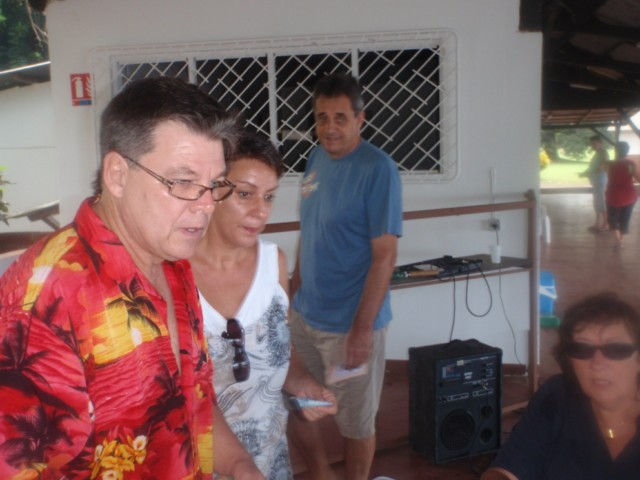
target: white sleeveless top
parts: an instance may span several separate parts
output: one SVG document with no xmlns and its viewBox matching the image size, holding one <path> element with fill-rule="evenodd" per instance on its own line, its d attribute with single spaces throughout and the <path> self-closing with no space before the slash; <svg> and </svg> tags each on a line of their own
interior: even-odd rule
<svg viewBox="0 0 640 480">
<path fill-rule="evenodd" d="M 286 435 L 287 411 L 284 404 L 281 390 L 288 371 L 290 354 L 290 343 L 288 326 L 286 321 L 289 301 L 279 282 L 278 248 L 274 243 L 259 241 L 256 272 L 251 285 L 235 317 L 245 330 L 245 347 L 250 363 L 250 376 L 245 382 L 236 382 L 232 371 L 233 346 L 220 336 L 226 329 L 226 319 L 215 310 L 200 293 L 200 300 L 203 313 L 204 329 L 214 368 L 213 381 L 219 407 L 231 429 L 252 456 L 258 467 L 268 480 L 287 480 L 292 478 Z"/>
</svg>

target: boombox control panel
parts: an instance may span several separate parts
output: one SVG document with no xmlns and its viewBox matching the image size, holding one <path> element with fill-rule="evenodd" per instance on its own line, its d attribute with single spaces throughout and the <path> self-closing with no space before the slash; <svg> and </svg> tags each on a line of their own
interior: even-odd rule
<svg viewBox="0 0 640 480">
<path fill-rule="evenodd" d="M 456 359 L 441 359 L 437 361 L 437 378 L 440 394 L 438 398 L 439 403 L 443 404 L 467 400 L 471 398 L 479 398 L 494 395 L 496 386 L 496 377 L 498 368 L 495 355 L 480 355 L 476 356 Z"/>
</svg>

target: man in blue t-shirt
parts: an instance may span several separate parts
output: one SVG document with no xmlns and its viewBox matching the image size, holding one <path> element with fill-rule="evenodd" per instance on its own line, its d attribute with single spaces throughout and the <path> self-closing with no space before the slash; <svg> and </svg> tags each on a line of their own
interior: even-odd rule
<svg viewBox="0 0 640 480">
<path fill-rule="evenodd" d="M 401 183 L 395 162 L 385 153 L 362 139 L 360 131 L 364 121 L 363 102 L 359 83 L 349 75 L 333 74 L 321 79 L 316 85 L 313 97 L 316 132 L 320 144 L 310 154 L 302 184 L 302 197 L 300 213 L 301 232 L 296 265 L 291 281 L 292 311 L 290 322 L 293 345 L 310 371 L 321 381 L 328 382 L 338 401 L 337 426 L 345 441 L 345 457 L 346 475 L 350 480 L 367 479 L 375 449 L 375 418 L 378 407 L 384 373 L 386 327 L 390 321 L 389 283 L 396 259 L 397 241 L 402 229 Z M 296 445 L 305 459 L 312 479 L 334 479 L 316 426 L 292 418 L 291 425 Z M 342 380 L 340 374 L 357 373 L 361 374 Z"/>
</svg>

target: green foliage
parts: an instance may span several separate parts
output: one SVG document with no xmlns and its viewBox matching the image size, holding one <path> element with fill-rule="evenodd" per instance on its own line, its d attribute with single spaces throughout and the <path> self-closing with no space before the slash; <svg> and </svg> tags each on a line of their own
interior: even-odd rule
<svg viewBox="0 0 640 480">
<path fill-rule="evenodd" d="M 8 69 L 48 60 L 48 51 L 46 39 L 44 14 L 29 9 L 26 0 L 0 0 L 0 70 Z"/>
<path fill-rule="evenodd" d="M 590 138 L 595 134 L 593 130 L 584 128 L 575 128 L 571 129 L 543 129 L 541 133 L 541 145 L 553 161 L 557 161 L 560 150 L 565 157 L 570 157 L 575 159 L 579 159 L 588 155 L 590 147 Z"/>
<path fill-rule="evenodd" d="M 558 130 L 556 133 L 557 142 L 567 156 L 580 157 L 585 155 L 586 151 L 590 146 L 590 137 L 593 136 L 593 131 L 586 129 L 569 129 L 565 130 Z"/>
</svg>

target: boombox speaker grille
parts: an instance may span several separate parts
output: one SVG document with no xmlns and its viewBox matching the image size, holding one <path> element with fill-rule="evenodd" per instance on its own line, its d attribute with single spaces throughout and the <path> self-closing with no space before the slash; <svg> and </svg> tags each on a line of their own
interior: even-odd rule
<svg viewBox="0 0 640 480">
<path fill-rule="evenodd" d="M 449 413 L 442 421 L 439 430 L 441 443 L 449 450 L 458 450 L 470 445 L 476 430 L 476 423 L 472 415 L 467 411 L 461 409 L 457 409 Z"/>
<path fill-rule="evenodd" d="M 501 377 L 501 350 L 471 339 L 465 341 L 455 340 L 449 343 L 409 349 L 410 413 L 410 444 L 415 451 L 438 463 L 496 450 L 500 447 Z"/>
</svg>

